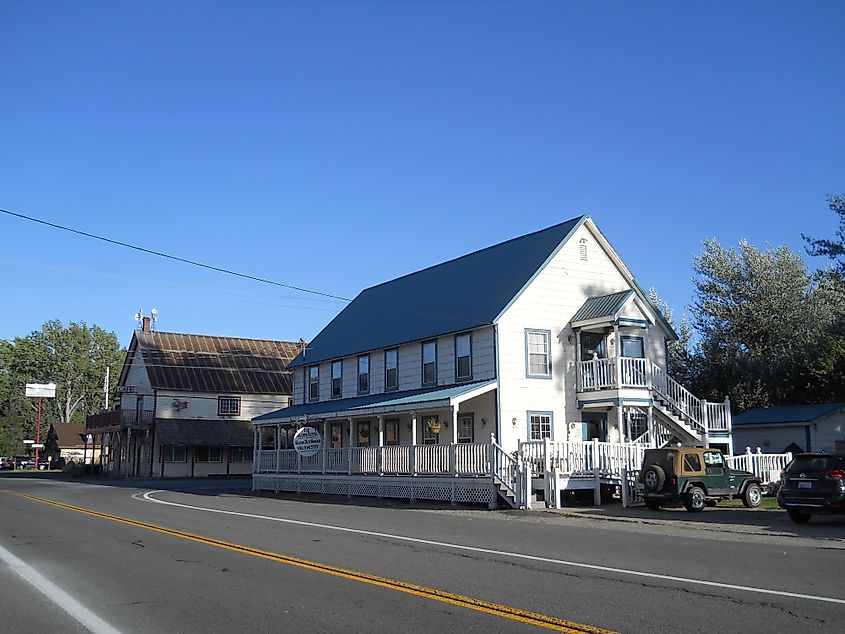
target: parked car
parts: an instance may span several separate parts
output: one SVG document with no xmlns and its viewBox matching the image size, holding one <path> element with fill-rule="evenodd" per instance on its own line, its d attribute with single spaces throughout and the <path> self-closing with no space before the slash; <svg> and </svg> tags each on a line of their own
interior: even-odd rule
<svg viewBox="0 0 845 634">
<path fill-rule="evenodd" d="M 720 450 L 695 447 L 665 447 L 667 448 L 645 450 L 639 481 L 643 484 L 645 505 L 651 509 L 682 504 L 690 512 L 699 512 L 708 504 L 714 505 L 721 499 L 741 499 L 745 507 L 751 508 L 759 506 L 762 500 L 761 480 L 752 473 L 731 469 L 726 462 Z"/>
<path fill-rule="evenodd" d="M 797 523 L 804 524 L 810 521 L 812 514 L 845 514 L 845 453 L 805 453 L 796 455 L 781 474 L 781 485 L 777 495 L 779 506 L 786 510 L 791 520 Z"/>
<path fill-rule="evenodd" d="M 14 459 L 16 469 L 25 469 L 34 468 L 35 463 L 34 459 L 26 456 L 16 456 Z"/>
<path fill-rule="evenodd" d="M 10 457 L 0 457 L 0 470 L 14 470 L 14 460 Z"/>
</svg>

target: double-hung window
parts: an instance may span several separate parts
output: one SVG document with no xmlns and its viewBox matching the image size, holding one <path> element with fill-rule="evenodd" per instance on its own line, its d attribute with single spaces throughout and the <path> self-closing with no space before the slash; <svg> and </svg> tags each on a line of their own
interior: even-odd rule
<svg viewBox="0 0 845 634">
<path fill-rule="evenodd" d="M 200 462 L 207 463 L 207 462 L 216 463 L 222 462 L 222 447 L 208 447 L 203 446 L 195 448 L 195 458 L 196 462 Z"/>
<path fill-rule="evenodd" d="M 470 443 L 474 442 L 474 414 L 461 414 L 458 418 L 458 443 Z"/>
<path fill-rule="evenodd" d="M 528 412 L 530 440 L 542 440 L 546 438 L 552 439 L 552 414 L 549 412 Z"/>
<path fill-rule="evenodd" d="M 384 445 L 399 445 L 399 418 L 384 419 Z"/>
<path fill-rule="evenodd" d="M 455 352 L 456 360 L 455 371 L 456 380 L 470 380 L 472 377 L 471 333 L 466 333 L 455 336 Z"/>
<path fill-rule="evenodd" d="M 636 358 L 644 358 L 644 342 L 643 337 L 635 336 L 627 336 L 623 335 L 620 337 L 621 341 L 621 349 L 623 357 Z"/>
<path fill-rule="evenodd" d="M 172 462 L 183 463 L 187 461 L 187 455 L 186 446 L 182 445 L 167 445 L 165 448 L 165 462 Z"/>
<path fill-rule="evenodd" d="M 551 335 L 550 331 L 544 330 L 526 330 L 526 364 L 527 376 L 530 378 L 551 378 L 551 354 L 550 347 Z"/>
<path fill-rule="evenodd" d="M 253 451 L 252 447 L 246 446 L 233 446 L 230 450 L 230 462 L 235 463 L 239 463 L 252 462 L 253 456 Z"/>
<path fill-rule="evenodd" d="M 423 342 L 422 347 L 422 385 L 435 385 L 437 382 L 437 351 L 436 340 Z"/>
<path fill-rule="evenodd" d="M 385 391 L 398 390 L 398 349 L 389 349 L 385 351 Z"/>
<path fill-rule="evenodd" d="M 342 395 L 342 360 L 334 360 L 331 365 L 331 398 L 340 398 Z"/>
<path fill-rule="evenodd" d="M 368 354 L 358 356 L 358 370 L 357 374 L 358 386 L 358 394 L 365 394 L 369 393 L 370 387 L 370 371 L 369 367 L 370 357 Z"/>
<path fill-rule="evenodd" d="M 315 401 L 319 400 L 319 366 L 315 365 L 309 367 L 308 374 L 309 381 L 308 382 L 308 401 Z"/>
</svg>

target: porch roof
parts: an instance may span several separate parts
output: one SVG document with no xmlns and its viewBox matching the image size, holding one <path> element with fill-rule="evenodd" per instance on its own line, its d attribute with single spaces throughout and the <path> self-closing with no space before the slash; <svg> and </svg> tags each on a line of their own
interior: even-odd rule
<svg viewBox="0 0 845 634">
<path fill-rule="evenodd" d="M 249 421 L 223 420 L 178 420 L 156 419 L 156 429 L 159 445 L 225 446 L 253 446 L 252 426 Z"/>
<path fill-rule="evenodd" d="M 428 409 L 440 407 L 450 407 L 495 389 L 498 384 L 496 379 L 457 385 L 379 394 L 296 405 L 259 416 L 253 419 L 254 424 L 289 422 L 305 417 L 322 418 L 338 418 L 399 411 L 412 411 L 422 406 Z"/>
</svg>

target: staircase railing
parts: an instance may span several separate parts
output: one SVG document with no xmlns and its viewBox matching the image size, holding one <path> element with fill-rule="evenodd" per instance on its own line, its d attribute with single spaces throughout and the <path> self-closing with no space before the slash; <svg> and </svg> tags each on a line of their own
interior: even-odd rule
<svg viewBox="0 0 845 634">
<path fill-rule="evenodd" d="M 651 387 L 668 402 L 686 423 L 690 427 L 699 434 L 705 434 L 707 430 L 705 419 L 705 402 L 696 397 L 679 383 L 673 379 L 659 366 L 652 362 L 651 367 Z"/>
<path fill-rule="evenodd" d="M 514 500 L 515 507 L 519 508 L 525 505 L 528 493 L 523 482 L 523 468 L 518 460 L 502 449 L 495 440 L 491 438 L 490 451 L 490 462 L 492 470 L 493 485 L 501 486 Z"/>
</svg>

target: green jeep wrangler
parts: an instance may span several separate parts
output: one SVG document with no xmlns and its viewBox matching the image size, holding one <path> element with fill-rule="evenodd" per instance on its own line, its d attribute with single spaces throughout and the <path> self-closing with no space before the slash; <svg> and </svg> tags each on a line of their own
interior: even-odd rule
<svg viewBox="0 0 845 634">
<path fill-rule="evenodd" d="M 645 451 L 640 477 L 645 503 L 648 508 L 656 510 L 663 506 L 671 506 L 682 503 L 689 512 L 700 512 L 707 504 L 714 505 L 721 499 L 741 499 L 745 507 L 751 508 L 759 506 L 762 500 L 761 480 L 749 472 L 734 470 L 728 466 L 720 450 L 694 447 L 669 447 Z"/>
</svg>

